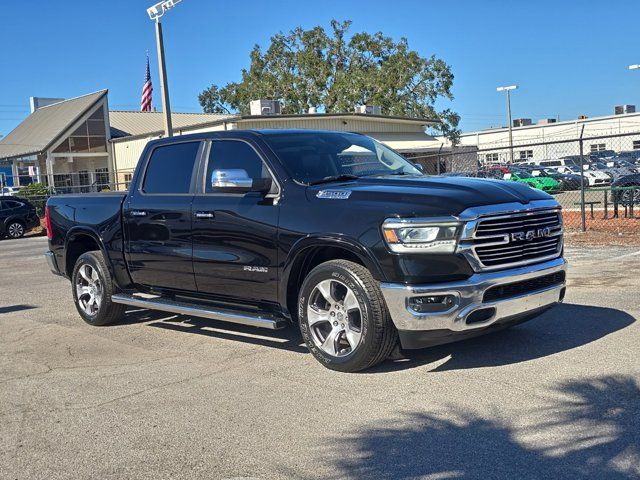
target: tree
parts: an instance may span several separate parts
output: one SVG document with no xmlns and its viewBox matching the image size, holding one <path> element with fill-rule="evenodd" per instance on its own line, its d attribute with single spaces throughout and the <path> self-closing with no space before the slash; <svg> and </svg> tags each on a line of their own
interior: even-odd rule
<svg viewBox="0 0 640 480">
<path fill-rule="evenodd" d="M 461 118 L 449 109 L 437 112 L 434 105 L 438 98 L 453 100 L 451 89 L 454 77 L 449 67 L 444 61 L 433 56 L 427 58 L 410 49 L 406 37 L 397 42 L 381 33 L 357 33 L 346 39 L 351 22 L 332 20 L 330 33 L 320 26 L 307 30 L 298 27 L 286 34 L 279 33 L 271 37 L 271 43 L 266 52 L 257 44 L 250 53 L 250 67 L 242 70 L 241 82 L 232 82 L 222 87 L 213 85 L 199 94 L 199 102 L 206 113 L 249 113 L 249 101 L 257 99 L 273 99 L 283 101 L 283 113 L 302 114 L 312 107 L 328 113 L 352 112 L 356 105 L 372 104 L 380 105 L 386 115 L 409 116 L 440 120 L 439 131 L 454 141 L 459 137 L 458 123 Z"/>
</svg>

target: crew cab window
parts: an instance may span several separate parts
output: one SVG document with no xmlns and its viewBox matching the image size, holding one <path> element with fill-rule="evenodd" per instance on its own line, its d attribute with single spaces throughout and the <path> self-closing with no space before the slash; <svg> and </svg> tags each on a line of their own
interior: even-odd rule
<svg viewBox="0 0 640 480">
<path fill-rule="evenodd" d="M 180 194 L 189 193 L 194 166 L 199 148 L 201 142 L 186 142 L 163 146 L 154 149 L 147 166 L 142 190 L 146 193 L 157 194 Z"/>
<path fill-rule="evenodd" d="M 205 179 L 210 179 L 214 170 L 244 170 L 250 179 L 267 179 L 271 177 L 264 163 L 261 158 L 251 146 L 245 142 L 233 140 L 213 141 L 209 157 Z M 209 181 L 206 181 L 205 193 L 213 193 L 216 191 Z"/>
</svg>

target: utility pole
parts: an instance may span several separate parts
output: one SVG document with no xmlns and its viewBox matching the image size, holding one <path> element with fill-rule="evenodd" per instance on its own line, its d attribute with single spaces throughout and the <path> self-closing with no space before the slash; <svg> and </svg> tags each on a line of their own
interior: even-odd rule
<svg viewBox="0 0 640 480">
<path fill-rule="evenodd" d="M 511 108 L 510 95 L 510 91 L 518 88 L 518 85 L 512 85 L 510 86 L 498 87 L 497 92 L 506 91 L 507 111 L 508 121 L 509 143 L 509 162 L 513 164 L 514 157 L 513 152 L 512 119 Z"/>
<path fill-rule="evenodd" d="M 173 134 L 172 127 L 171 115 L 165 59 L 163 40 L 162 27 L 160 19 L 166 11 L 173 7 L 182 0 L 167 0 L 158 3 L 146 10 L 150 18 L 155 21 L 156 39 L 160 81 L 164 123 L 165 136 L 170 138 Z"/>
</svg>

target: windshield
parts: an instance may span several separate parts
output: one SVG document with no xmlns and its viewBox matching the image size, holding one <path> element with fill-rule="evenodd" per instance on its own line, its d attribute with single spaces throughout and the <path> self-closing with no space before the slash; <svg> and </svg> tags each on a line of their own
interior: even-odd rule
<svg viewBox="0 0 640 480">
<path fill-rule="evenodd" d="M 296 181 L 307 184 L 342 176 L 357 177 L 394 174 L 399 175 L 423 175 L 419 170 L 401 156 L 382 144 L 364 135 L 336 132 L 312 132 L 306 133 L 274 132 L 265 134 L 265 138 L 285 167 Z"/>
<path fill-rule="evenodd" d="M 514 172 L 519 178 L 524 179 L 534 178 L 532 175 L 527 172 L 523 171 L 516 171 Z"/>
</svg>

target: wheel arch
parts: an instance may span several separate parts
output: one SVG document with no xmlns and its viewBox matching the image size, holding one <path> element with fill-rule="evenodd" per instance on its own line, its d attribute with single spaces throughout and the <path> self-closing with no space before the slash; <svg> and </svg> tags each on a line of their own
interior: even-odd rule
<svg viewBox="0 0 640 480">
<path fill-rule="evenodd" d="M 113 270 L 106 252 L 104 245 L 96 231 L 86 227 L 78 226 L 72 228 L 67 234 L 65 241 L 65 246 L 64 250 L 65 254 L 64 263 L 66 277 L 71 278 L 76 261 L 82 254 L 91 251 L 100 251 L 103 255 L 111 276 L 113 277 Z"/>
<path fill-rule="evenodd" d="M 340 259 L 352 261 L 366 267 L 376 279 L 383 280 L 384 278 L 381 268 L 374 256 L 369 250 L 354 240 L 341 236 L 309 236 L 298 241 L 290 251 L 284 264 L 282 277 L 279 283 L 279 297 L 281 306 L 290 316 L 292 320 L 297 321 L 296 307 L 298 292 L 306 275 L 316 266 L 327 261 Z"/>
</svg>

